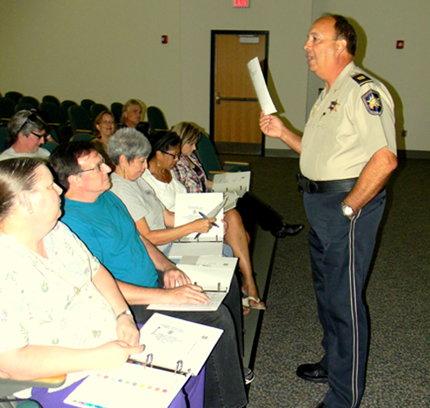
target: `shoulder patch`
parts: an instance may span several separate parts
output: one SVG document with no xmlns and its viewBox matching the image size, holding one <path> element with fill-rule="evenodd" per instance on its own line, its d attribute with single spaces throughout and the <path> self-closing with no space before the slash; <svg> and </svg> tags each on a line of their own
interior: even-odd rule
<svg viewBox="0 0 430 408">
<path fill-rule="evenodd" d="M 360 73 L 352 76 L 352 79 L 356 82 L 361 86 L 362 86 L 365 84 L 373 82 L 373 80 L 367 76 L 363 74 Z"/>
<path fill-rule="evenodd" d="M 380 116 L 382 113 L 382 103 L 379 95 L 376 91 L 372 90 L 368 90 L 361 98 L 367 110 L 371 115 L 375 115 Z"/>
</svg>

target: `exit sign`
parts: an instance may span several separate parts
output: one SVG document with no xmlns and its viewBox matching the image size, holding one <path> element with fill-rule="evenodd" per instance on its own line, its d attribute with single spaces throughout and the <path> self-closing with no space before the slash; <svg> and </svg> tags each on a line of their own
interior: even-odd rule
<svg viewBox="0 0 430 408">
<path fill-rule="evenodd" d="M 250 0 L 233 0 L 233 6 L 236 7 L 249 7 L 250 5 Z"/>
</svg>

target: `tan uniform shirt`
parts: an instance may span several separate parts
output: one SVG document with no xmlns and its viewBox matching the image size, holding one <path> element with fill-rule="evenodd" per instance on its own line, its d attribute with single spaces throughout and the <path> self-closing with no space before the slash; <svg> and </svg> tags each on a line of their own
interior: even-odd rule
<svg viewBox="0 0 430 408">
<path fill-rule="evenodd" d="M 312 109 L 302 139 L 302 152 L 300 158 L 300 168 L 303 175 L 308 178 L 315 181 L 348 179 L 358 177 L 363 169 L 374 153 L 385 146 L 396 155 L 396 147 L 394 105 L 391 95 L 385 86 L 377 80 L 369 76 L 351 62 L 340 74 L 329 91 L 323 90 Z"/>
</svg>

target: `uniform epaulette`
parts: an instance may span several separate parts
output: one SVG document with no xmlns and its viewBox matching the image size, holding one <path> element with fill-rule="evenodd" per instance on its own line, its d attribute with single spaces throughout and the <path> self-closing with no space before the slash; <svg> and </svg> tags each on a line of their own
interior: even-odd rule
<svg viewBox="0 0 430 408">
<path fill-rule="evenodd" d="M 362 86 L 365 84 L 373 82 L 373 80 L 369 77 L 363 74 L 359 73 L 352 76 L 351 78 L 361 86 Z"/>
</svg>

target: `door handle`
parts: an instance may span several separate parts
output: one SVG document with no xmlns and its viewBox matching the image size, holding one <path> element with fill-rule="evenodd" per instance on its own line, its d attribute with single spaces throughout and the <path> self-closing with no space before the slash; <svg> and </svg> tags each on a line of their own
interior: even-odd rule
<svg viewBox="0 0 430 408">
<path fill-rule="evenodd" d="M 220 104 L 222 100 L 223 101 L 231 101 L 250 102 L 254 102 L 258 101 L 258 98 L 252 98 L 234 97 L 222 97 L 220 93 L 218 91 L 215 95 L 215 100 L 216 104 Z"/>
</svg>

